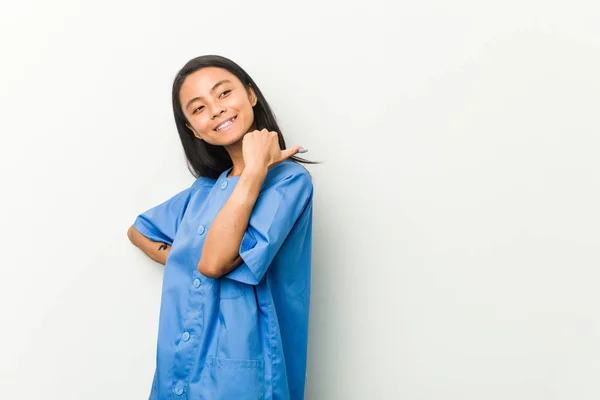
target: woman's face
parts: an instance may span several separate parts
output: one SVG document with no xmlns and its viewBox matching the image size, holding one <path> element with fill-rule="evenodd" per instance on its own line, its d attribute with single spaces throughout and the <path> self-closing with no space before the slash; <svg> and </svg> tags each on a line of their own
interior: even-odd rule
<svg viewBox="0 0 600 400">
<path fill-rule="evenodd" d="M 227 146 L 238 142 L 254 125 L 254 113 L 253 108 L 257 100 L 253 89 L 247 90 L 239 80 L 231 73 L 224 69 L 213 67 L 205 67 L 191 74 L 184 80 L 179 94 L 182 110 L 189 123 L 187 126 L 193 131 L 195 136 L 213 145 Z"/>
</svg>

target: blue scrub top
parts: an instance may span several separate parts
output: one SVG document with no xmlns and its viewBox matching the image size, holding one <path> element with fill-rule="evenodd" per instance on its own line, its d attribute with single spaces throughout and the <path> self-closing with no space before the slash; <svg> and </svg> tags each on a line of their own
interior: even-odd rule
<svg viewBox="0 0 600 400">
<path fill-rule="evenodd" d="M 227 177 L 231 169 L 225 170 L 217 180 L 200 177 L 188 188 L 138 216 L 134 224 L 136 229 L 151 240 L 172 245 L 165 267 L 159 325 L 156 368 L 149 400 L 213 400 L 304 399 L 309 312 L 313 188 L 310 176 L 304 167 L 288 160 L 269 169 L 252 213 L 239 250 L 243 263 L 222 278 L 214 279 L 203 276 L 197 268 L 206 234 L 212 222 L 233 191 L 239 176 Z"/>
</svg>

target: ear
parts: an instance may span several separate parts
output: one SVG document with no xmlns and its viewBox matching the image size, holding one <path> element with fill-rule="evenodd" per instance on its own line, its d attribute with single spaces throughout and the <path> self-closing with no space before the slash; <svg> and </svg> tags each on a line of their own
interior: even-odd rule
<svg viewBox="0 0 600 400">
<path fill-rule="evenodd" d="M 248 92 L 249 100 L 253 108 L 257 103 L 257 97 L 254 90 L 253 90 L 252 86 L 249 86 L 248 88 Z"/>
<path fill-rule="evenodd" d="M 202 140 L 202 138 L 200 136 L 190 125 L 186 124 L 186 127 L 192 131 L 192 132 L 197 139 Z"/>
</svg>

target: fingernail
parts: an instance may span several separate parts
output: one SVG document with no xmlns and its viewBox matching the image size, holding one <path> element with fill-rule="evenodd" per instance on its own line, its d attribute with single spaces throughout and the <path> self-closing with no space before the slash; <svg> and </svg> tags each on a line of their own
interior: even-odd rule
<svg viewBox="0 0 600 400">
<path fill-rule="evenodd" d="M 305 148 L 301 149 L 300 148 L 299 153 L 305 153 L 309 150 Z"/>
</svg>

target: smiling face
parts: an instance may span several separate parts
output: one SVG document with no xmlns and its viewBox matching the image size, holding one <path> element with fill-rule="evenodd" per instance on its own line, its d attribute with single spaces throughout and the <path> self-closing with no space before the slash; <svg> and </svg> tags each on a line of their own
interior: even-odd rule
<svg viewBox="0 0 600 400">
<path fill-rule="evenodd" d="M 257 99 L 252 89 L 246 89 L 240 80 L 234 75 L 225 69 L 213 67 L 205 67 L 187 76 L 182 85 L 179 94 L 180 103 L 184 114 L 188 121 L 187 125 L 192 131 L 196 137 L 214 145 L 227 146 L 239 142 L 248 131 L 254 128 L 254 115 L 253 106 L 256 105 Z"/>
</svg>

